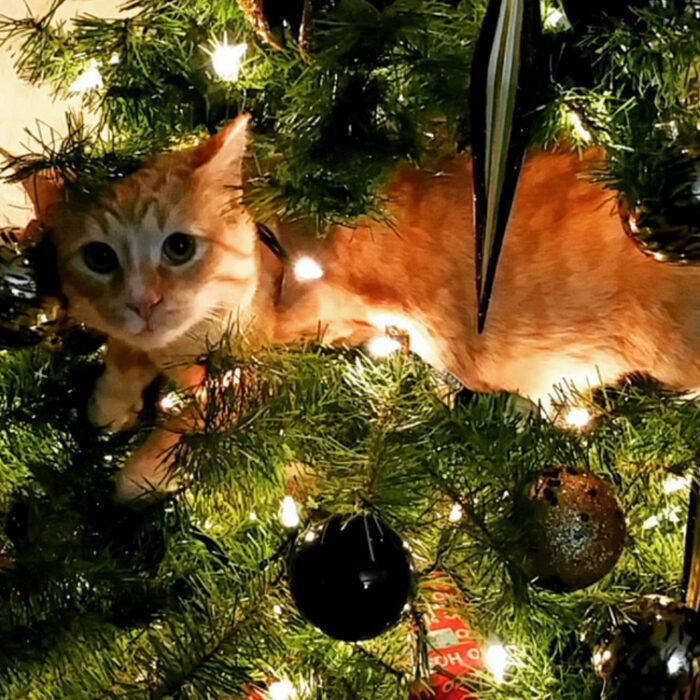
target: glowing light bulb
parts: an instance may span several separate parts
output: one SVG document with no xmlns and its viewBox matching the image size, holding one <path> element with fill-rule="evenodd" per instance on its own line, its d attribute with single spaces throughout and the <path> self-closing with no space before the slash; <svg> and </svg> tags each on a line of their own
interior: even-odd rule
<svg viewBox="0 0 700 700">
<path fill-rule="evenodd" d="M 291 496 L 285 496 L 282 502 L 280 510 L 280 521 L 285 528 L 293 529 L 299 527 L 300 520 L 297 508 L 297 504 Z"/>
<path fill-rule="evenodd" d="M 75 79 L 70 85 L 68 89 L 69 94 L 83 94 L 93 89 L 103 88 L 103 80 L 96 60 L 92 59 L 88 68 Z"/>
<path fill-rule="evenodd" d="M 544 24 L 548 29 L 557 30 L 566 30 L 571 28 L 570 23 L 563 13 L 557 8 L 553 7 L 549 7 L 544 18 Z"/>
<path fill-rule="evenodd" d="M 258 518 L 257 514 L 255 511 L 251 511 L 249 515 L 249 519 L 252 521 L 256 521 Z"/>
<path fill-rule="evenodd" d="M 120 58 L 119 54 L 115 52 L 111 56 L 109 60 L 109 64 L 111 65 L 115 65 L 119 63 L 120 62 Z"/>
<path fill-rule="evenodd" d="M 369 354 L 376 358 L 384 358 L 396 352 L 400 351 L 402 347 L 401 343 L 397 340 L 388 336 L 377 336 L 368 343 L 367 348 Z"/>
<path fill-rule="evenodd" d="M 568 410 L 564 416 L 564 421 L 568 426 L 581 429 L 587 426 L 592 421 L 592 415 L 587 409 L 580 407 L 575 407 Z"/>
<path fill-rule="evenodd" d="M 594 653 L 592 659 L 594 667 L 597 671 L 601 671 L 603 667 L 612 657 L 612 652 L 608 649 L 602 650 L 604 651 L 599 650 Z"/>
<path fill-rule="evenodd" d="M 680 649 L 675 649 L 667 661 L 667 671 L 670 676 L 674 676 L 681 671 L 686 672 L 690 671 L 689 666 L 688 657 L 686 656 L 686 652 Z"/>
<path fill-rule="evenodd" d="M 567 115 L 569 123 L 574 134 L 584 142 L 588 142 L 592 140 L 592 136 L 589 130 L 584 127 L 580 115 L 573 111 L 568 111 Z"/>
<path fill-rule="evenodd" d="M 182 406 L 182 401 L 179 395 L 175 392 L 170 392 L 161 398 L 158 403 L 160 410 L 166 413 L 176 413 Z"/>
<path fill-rule="evenodd" d="M 504 646 L 499 642 L 493 642 L 488 645 L 484 654 L 484 664 L 498 683 L 503 683 L 508 662 L 508 655 Z"/>
<path fill-rule="evenodd" d="M 456 522 L 460 521 L 463 517 L 463 510 L 460 504 L 454 504 L 451 509 L 448 518 L 449 522 Z"/>
<path fill-rule="evenodd" d="M 545 26 L 552 28 L 557 26 L 557 25 L 563 17 L 561 11 L 556 8 L 550 8 L 546 14 L 544 21 Z"/>
<path fill-rule="evenodd" d="M 670 494 L 681 490 L 690 486 L 691 480 L 689 476 L 671 476 L 665 481 L 663 489 L 666 494 Z"/>
<path fill-rule="evenodd" d="M 657 526 L 661 523 L 657 516 L 651 516 L 645 520 L 642 524 L 642 529 L 647 530 Z"/>
<path fill-rule="evenodd" d="M 297 697 L 297 691 L 293 684 L 288 680 L 284 680 L 280 681 L 275 681 L 268 686 L 268 693 L 270 700 L 288 700 Z"/>
<path fill-rule="evenodd" d="M 211 54 L 213 69 L 217 76 L 223 80 L 233 82 L 238 78 L 241 69 L 243 58 L 247 49 L 247 44 L 243 43 L 229 45 L 225 37 L 223 42 L 216 45 Z"/>
<path fill-rule="evenodd" d="M 281 615 L 282 613 L 282 609 L 280 605 L 279 604 L 275 604 L 273 607 L 273 613 L 277 615 Z"/>
<path fill-rule="evenodd" d="M 309 256 L 298 259 L 294 265 L 294 276 L 299 281 L 309 281 L 322 278 L 324 273 L 320 265 L 313 259 Z"/>
</svg>

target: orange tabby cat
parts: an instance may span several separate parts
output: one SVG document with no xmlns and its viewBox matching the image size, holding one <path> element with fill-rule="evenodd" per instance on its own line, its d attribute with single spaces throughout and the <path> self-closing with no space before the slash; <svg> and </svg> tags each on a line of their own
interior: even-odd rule
<svg viewBox="0 0 700 700">
<path fill-rule="evenodd" d="M 642 255 L 624 234 L 609 194 L 580 176 L 581 160 L 572 153 L 538 153 L 525 160 L 484 335 L 476 333 L 471 159 L 465 155 L 446 162 L 439 173 L 428 173 L 406 166 L 398 171 L 388 189 L 396 230 L 374 223 L 335 230 L 329 238 L 319 241 L 297 226 L 282 226 L 277 234 L 292 256 L 310 255 L 322 266 L 323 278 L 304 282 L 287 273 L 278 297 L 282 263 L 258 240 L 254 223 L 239 201 L 248 120 L 242 115 L 215 137 L 195 149 L 158 156 L 151 164 L 118 182 L 94 202 L 65 204 L 55 184 L 37 178 L 30 188 L 39 216 L 57 249 L 62 286 L 73 316 L 110 336 L 104 367 L 88 408 L 92 423 L 116 431 L 132 425 L 141 406 L 142 389 L 170 364 L 200 354 L 232 313 L 245 324 L 252 343 L 286 343 L 316 335 L 322 326 L 325 342 L 359 344 L 392 325 L 408 333 L 412 349 L 474 390 L 512 390 L 539 400 L 564 378 L 580 386 L 614 380 L 633 371 L 648 373 L 672 388 L 700 389 L 700 269 L 662 265 Z M 158 466 L 160 453 L 178 439 L 176 434 L 160 428 L 131 458 L 119 478 L 118 495 L 125 499 L 167 482 L 167 468 Z M 193 369 L 182 380 L 195 383 L 202 372 Z"/>
</svg>

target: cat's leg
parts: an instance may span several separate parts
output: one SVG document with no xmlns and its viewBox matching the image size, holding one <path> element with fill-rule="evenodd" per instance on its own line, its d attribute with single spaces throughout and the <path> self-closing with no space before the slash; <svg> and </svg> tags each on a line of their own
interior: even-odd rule
<svg viewBox="0 0 700 700">
<path fill-rule="evenodd" d="M 200 397 L 197 405 L 192 405 L 184 409 L 180 414 L 170 417 L 163 425 L 156 428 L 141 446 L 134 451 L 116 477 L 115 500 L 123 503 L 146 499 L 159 493 L 170 492 L 179 488 L 180 483 L 172 474 L 170 469 L 174 458 L 175 449 L 183 433 L 194 431 L 199 428 L 202 398 Z M 199 365 L 169 371 L 168 375 L 179 382 L 184 387 L 191 388 L 197 397 L 197 387 L 201 386 L 205 373 L 204 368 Z"/>
<path fill-rule="evenodd" d="M 95 426 L 110 432 L 125 430 L 133 426 L 143 405 L 142 396 L 145 389 L 156 377 L 159 371 L 145 353 L 131 348 L 115 340 L 110 340 L 105 358 L 105 369 L 98 379 L 92 395 L 88 403 L 87 413 L 89 421 Z"/>
</svg>

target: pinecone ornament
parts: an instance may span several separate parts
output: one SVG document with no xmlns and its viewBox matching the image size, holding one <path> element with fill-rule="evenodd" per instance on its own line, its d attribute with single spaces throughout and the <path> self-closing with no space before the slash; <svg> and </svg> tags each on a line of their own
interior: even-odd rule
<svg viewBox="0 0 700 700">
<path fill-rule="evenodd" d="M 597 645 L 592 658 L 595 673 L 604 681 L 603 698 L 633 698 L 637 700 L 680 700 L 699 697 L 700 691 L 700 614 L 696 610 L 664 596 L 649 595 L 629 604 L 624 610 L 624 617 Z"/>
<path fill-rule="evenodd" d="M 58 294 L 58 283 L 52 251 L 46 242 L 35 243 L 20 229 L 3 229 L 0 235 L 0 348 L 9 349 L 34 345 L 55 332 L 64 319 L 64 310 Z"/>
<path fill-rule="evenodd" d="M 620 213 L 625 231 L 635 242 L 641 251 L 659 261 L 682 264 L 700 264 L 700 154 L 682 160 L 669 170 L 658 195 L 653 198 L 643 198 L 634 203 L 623 201 L 620 206 Z"/>
<path fill-rule="evenodd" d="M 60 349 L 79 354 L 88 354 L 97 350 L 104 341 L 100 335 L 87 330 L 84 326 L 70 322 L 60 290 L 54 250 L 50 243 L 43 239 L 37 223 L 32 221 L 26 229 L 10 228 L 0 230 L 0 351 L 32 346 L 45 342 L 55 349 Z"/>
</svg>

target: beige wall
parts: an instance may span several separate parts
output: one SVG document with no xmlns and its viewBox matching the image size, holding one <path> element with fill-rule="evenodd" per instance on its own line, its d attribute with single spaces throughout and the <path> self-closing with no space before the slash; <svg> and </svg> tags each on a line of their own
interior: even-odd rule
<svg viewBox="0 0 700 700">
<path fill-rule="evenodd" d="M 80 99 L 76 97 L 66 101 L 54 101 L 46 88 L 28 85 L 18 79 L 13 68 L 12 54 L 17 45 L 11 43 L 0 50 L 0 146 L 12 154 L 27 152 L 23 144 L 30 144 L 25 128 L 35 131 L 37 121 L 52 127 L 63 133 L 65 126 L 64 114 L 68 108 L 80 109 Z M 21 186 L 0 183 L 0 226 L 25 224 L 32 215 Z M 67 0 L 61 9 L 58 18 L 68 18 L 81 12 L 106 17 L 119 15 L 118 6 L 123 4 L 123 0 Z M 35 14 L 41 14 L 51 4 L 51 0 L 0 0 L 0 14 L 18 18 L 26 16 L 26 3 Z M 84 116 L 89 122 L 89 115 Z"/>
</svg>

